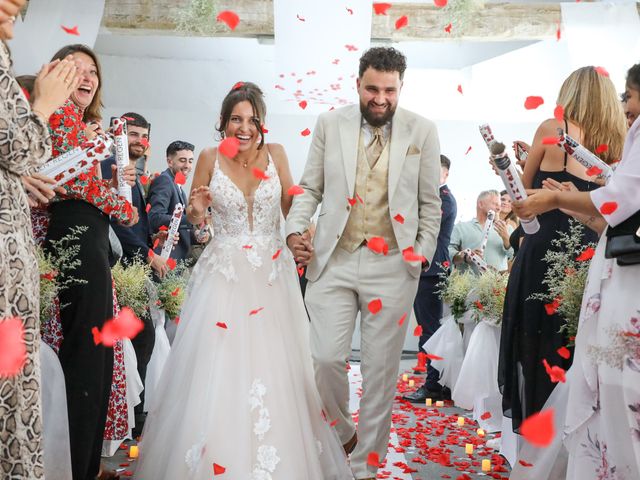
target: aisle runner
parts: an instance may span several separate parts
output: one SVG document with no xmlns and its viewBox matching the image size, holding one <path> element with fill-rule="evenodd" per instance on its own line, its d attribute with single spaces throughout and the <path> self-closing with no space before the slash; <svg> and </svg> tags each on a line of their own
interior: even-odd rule
<svg viewBox="0 0 640 480">
<path fill-rule="evenodd" d="M 394 426 L 392 425 L 388 450 L 385 467 L 380 469 L 378 473 L 378 479 L 386 478 L 397 480 L 412 480 L 413 477 L 408 473 L 404 473 L 404 470 L 397 464 L 407 464 L 407 459 L 403 453 L 398 453 L 395 449 L 400 447 L 399 440 L 395 432 Z M 350 398 L 349 407 L 352 414 L 357 421 L 362 385 L 362 378 L 360 370 L 360 364 L 350 366 L 349 374 L 350 390 Z"/>
</svg>

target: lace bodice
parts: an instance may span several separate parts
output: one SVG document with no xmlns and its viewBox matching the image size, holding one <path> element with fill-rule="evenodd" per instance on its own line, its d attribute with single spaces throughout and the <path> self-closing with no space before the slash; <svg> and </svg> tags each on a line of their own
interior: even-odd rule
<svg viewBox="0 0 640 480">
<path fill-rule="evenodd" d="M 213 175 L 209 186 L 213 197 L 212 206 L 213 238 L 200 260 L 197 269 L 207 267 L 223 274 L 227 280 L 237 280 L 233 259 L 238 254 L 244 256 L 254 270 L 261 267 L 266 261 L 273 264 L 270 278 L 271 282 L 282 268 L 283 257 L 290 256 L 280 232 L 281 202 L 281 184 L 273 161 L 269 155 L 266 172 L 268 179 L 262 180 L 252 197 L 245 197 L 244 193 L 237 187 L 221 168 L 217 156 L 215 161 Z"/>
<path fill-rule="evenodd" d="M 279 235 L 280 219 L 281 187 L 278 175 L 270 155 L 265 173 L 269 178 L 261 182 L 252 197 L 245 197 L 243 193 L 221 169 L 217 156 L 215 162 L 214 171 L 210 185 L 213 198 L 213 220 L 214 238 L 230 237 L 265 236 Z"/>
</svg>

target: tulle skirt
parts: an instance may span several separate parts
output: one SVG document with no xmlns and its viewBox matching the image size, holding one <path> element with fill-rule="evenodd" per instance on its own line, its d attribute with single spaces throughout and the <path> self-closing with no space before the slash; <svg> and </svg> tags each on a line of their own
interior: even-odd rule
<svg viewBox="0 0 640 480">
<path fill-rule="evenodd" d="M 152 401 L 143 433 L 137 479 L 197 479 L 210 480 L 214 472 L 225 472 L 225 478 L 244 480 L 339 480 L 352 478 L 342 447 L 333 428 L 325 417 L 315 383 L 308 337 L 308 319 L 300 292 L 296 269 L 289 252 L 284 247 L 279 255 L 256 246 L 248 253 L 239 249 L 230 253 L 214 240 L 200 258 L 192 274 L 188 295 L 171 351 Z"/>
<path fill-rule="evenodd" d="M 441 321 L 441 326 L 429 339 L 423 346 L 424 350 L 428 353 L 442 357 L 442 360 L 431 360 L 431 365 L 441 373 L 439 384 L 453 389 L 456 384 L 464 358 L 463 340 L 458 324 L 453 316 L 448 316 Z"/>
</svg>

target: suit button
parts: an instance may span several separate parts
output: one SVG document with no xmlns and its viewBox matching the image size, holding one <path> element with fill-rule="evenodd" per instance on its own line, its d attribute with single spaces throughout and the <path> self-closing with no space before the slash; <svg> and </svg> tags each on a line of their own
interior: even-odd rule
<svg viewBox="0 0 640 480">
<path fill-rule="evenodd" d="M 350 205 L 347 205 L 346 208 L 347 211 L 351 210 L 350 209 Z"/>
</svg>

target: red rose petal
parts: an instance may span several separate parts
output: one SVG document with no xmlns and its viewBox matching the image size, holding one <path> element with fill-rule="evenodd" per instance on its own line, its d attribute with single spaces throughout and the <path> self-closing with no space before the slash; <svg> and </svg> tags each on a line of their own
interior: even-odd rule
<svg viewBox="0 0 640 480">
<path fill-rule="evenodd" d="M 570 351 L 567 347 L 561 346 L 557 351 L 558 355 L 563 358 L 568 360 L 571 354 Z"/>
<path fill-rule="evenodd" d="M 491 418 L 492 416 L 491 412 L 487 412 L 489 411 L 485 412 L 479 417 L 483 420 L 487 420 Z"/>
<path fill-rule="evenodd" d="M 598 167 L 594 165 L 588 169 L 586 171 L 587 176 L 596 176 L 601 175 L 603 171 Z"/>
<path fill-rule="evenodd" d="M 465 153 L 466 156 L 472 149 L 472 146 L 469 146 Z"/>
<path fill-rule="evenodd" d="M 425 358 L 436 361 L 443 360 L 443 357 L 433 354 L 425 354 Z M 415 336 L 419 336 L 421 335 L 417 335 Z"/>
<path fill-rule="evenodd" d="M 450 22 L 445 28 L 444 26 L 444 31 L 447 33 L 451 33 L 452 25 Z"/>
<path fill-rule="evenodd" d="M 226 472 L 226 468 L 216 463 L 213 463 L 213 472 L 214 476 L 216 475 L 220 475 Z"/>
<path fill-rule="evenodd" d="M 559 143 L 560 139 L 557 137 L 545 137 L 544 139 L 543 137 L 542 144 L 545 145 L 556 145 Z"/>
<path fill-rule="evenodd" d="M 394 221 L 395 219 L 398 223 L 403 224 L 404 224 L 404 217 L 400 214 L 398 214 L 393 217 Z"/>
<path fill-rule="evenodd" d="M 304 110 L 307 106 L 308 104 L 309 103 L 305 100 L 298 102 L 299 107 Z"/>
<path fill-rule="evenodd" d="M 528 110 L 536 109 L 537 108 L 543 104 L 544 104 L 544 101 L 542 97 L 538 96 L 528 96 L 525 100 L 524 104 L 524 108 Z"/>
<path fill-rule="evenodd" d="M 66 34 L 72 35 L 79 36 L 80 34 L 78 30 L 78 26 L 75 26 L 70 28 L 63 25 L 61 25 L 61 27 Z"/>
<path fill-rule="evenodd" d="M 434 0 L 434 5 L 437 7 L 442 8 L 446 6 L 448 2 L 447 0 Z"/>
<path fill-rule="evenodd" d="M 387 10 L 393 5 L 390 3 L 374 2 L 373 5 L 374 13 L 377 15 L 386 15 Z"/>
<path fill-rule="evenodd" d="M 283 249 L 279 249 L 273 254 L 272 259 L 272 260 L 276 260 L 279 256 L 282 250 Z"/>
<path fill-rule="evenodd" d="M 161 225 L 158 230 L 161 231 L 168 231 L 168 227 L 165 225 Z"/>
<path fill-rule="evenodd" d="M 255 166 L 252 170 L 253 175 L 257 178 L 261 180 L 267 180 L 270 178 L 265 172 L 258 168 L 255 168 Z"/>
<path fill-rule="evenodd" d="M 554 117 L 557 121 L 561 123 L 564 122 L 564 107 L 561 105 L 557 105 L 554 110 Z"/>
<path fill-rule="evenodd" d="M 24 335 L 24 327 L 19 317 L 11 317 L 0 321 L 0 378 L 15 376 L 21 371 L 27 360 L 27 353 Z"/>
<path fill-rule="evenodd" d="M 227 10 L 219 13 L 216 18 L 217 21 L 225 23 L 232 31 L 236 28 L 240 20 L 239 17 L 235 12 Z"/>
<path fill-rule="evenodd" d="M 402 326 L 407 317 L 407 313 L 404 313 L 398 321 L 398 325 L 401 326 Z"/>
<path fill-rule="evenodd" d="M 176 184 L 180 185 L 184 185 L 186 182 L 186 178 L 184 174 L 180 171 L 176 173 L 175 178 L 174 180 Z"/>
<path fill-rule="evenodd" d="M 609 77 L 609 73 L 608 72 L 604 67 L 598 66 L 599 67 L 595 67 L 595 71 L 599 74 L 605 76 L 605 77 Z"/>
<path fill-rule="evenodd" d="M 220 153 L 221 153 L 228 158 L 233 158 L 237 155 L 239 148 L 239 140 L 235 137 L 230 137 L 222 140 L 218 147 Z"/>
<path fill-rule="evenodd" d="M 148 214 L 151 208 L 151 204 L 147 204 L 145 208 L 145 209 Z"/>
<path fill-rule="evenodd" d="M 353 207 L 357 201 L 355 198 L 347 198 L 348 202 L 351 207 Z"/>
<path fill-rule="evenodd" d="M 576 261 L 584 261 L 589 260 L 594 256 L 595 252 L 595 250 L 591 247 L 587 247 L 576 259 Z"/>
<path fill-rule="evenodd" d="M 368 303 L 368 309 L 371 313 L 375 315 L 376 314 L 380 311 L 382 307 L 382 303 L 381 299 L 377 298 L 379 299 L 375 299 Z"/>
<path fill-rule="evenodd" d="M 305 136 L 309 136 L 311 132 L 309 128 L 305 128 L 301 133 L 301 135 L 307 137 Z"/>
<path fill-rule="evenodd" d="M 402 16 L 396 20 L 395 25 L 395 29 L 398 30 L 408 25 L 408 19 L 406 15 L 404 15 Z"/>
<path fill-rule="evenodd" d="M 411 246 L 403 250 L 402 253 L 404 261 L 409 262 L 418 262 L 422 263 L 426 262 L 426 258 L 422 255 L 418 255 L 414 252 L 414 248 L 415 247 Z"/>
<path fill-rule="evenodd" d="M 598 154 L 606 152 L 608 149 L 608 145 L 606 144 L 601 144 L 596 147 L 595 152 L 596 153 Z"/>
<path fill-rule="evenodd" d="M 287 190 L 287 194 L 292 196 L 304 194 L 304 189 L 298 185 L 293 185 Z"/>
<path fill-rule="evenodd" d="M 143 175 L 141 176 L 140 177 L 140 181 L 143 186 L 146 186 L 148 184 L 149 180 L 148 176 L 144 175 Z"/>
<path fill-rule="evenodd" d="M 549 376 L 552 382 L 555 383 L 561 382 L 564 383 L 566 382 L 565 370 L 558 366 L 550 366 L 545 358 L 542 362 L 545 368 L 546 372 Z"/>
<path fill-rule="evenodd" d="M 384 238 L 380 237 L 373 237 L 367 241 L 367 247 L 375 253 L 380 254 L 387 255 L 388 251 L 388 246 Z"/>
<path fill-rule="evenodd" d="M 609 215 L 616 211 L 618 207 L 618 206 L 617 202 L 606 202 L 601 205 L 601 206 L 599 210 L 603 215 Z"/>
<path fill-rule="evenodd" d="M 534 446 L 543 447 L 549 446 L 552 442 L 555 435 L 555 430 L 553 421 L 554 417 L 554 409 L 547 409 L 532 415 L 524 420 L 521 425 L 521 433 L 527 441 L 534 445 Z"/>
<path fill-rule="evenodd" d="M 367 464 L 374 467 L 380 467 L 379 456 L 380 455 L 376 452 L 370 452 L 367 457 Z"/>
<path fill-rule="evenodd" d="M 255 315 L 264 309 L 264 307 L 260 307 L 256 309 L 250 311 L 249 315 L 251 316 Z"/>
<path fill-rule="evenodd" d="M 166 262 L 167 266 L 171 269 L 169 270 L 174 270 L 176 267 L 176 260 L 172 258 L 168 258 Z"/>
<path fill-rule="evenodd" d="M 227 323 L 222 322 L 218 322 L 217 321 L 216 326 L 223 329 L 227 329 L 228 328 L 226 324 Z"/>
<path fill-rule="evenodd" d="M 461 85 L 459 84 L 457 87 L 457 91 L 461 94 L 463 94 L 463 90 Z"/>
<path fill-rule="evenodd" d="M 95 326 L 92 330 L 95 344 L 101 343 L 107 347 L 112 347 L 116 342 L 125 338 L 132 339 L 144 329 L 144 324 L 133 312 L 130 308 L 125 307 L 120 310 L 118 315 L 112 319 L 105 322 L 100 332 Z"/>
<path fill-rule="evenodd" d="M 238 82 L 233 85 L 232 90 L 237 90 L 243 87 L 245 83 L 241 81 Z"/>
<path fill-rule="evenodd" d="M 423 331 L 422 326 L 418 325 L 414 330 L 413 335 L 417 337 L 423 336 L 422 335 Z"/>
<path fill-rule="evenodd" d="M 172 296 L 176 297 L 180 292 L 180 287 L 178 287 L 173 291 L 171 292 L 171 296 Z"/>
</svg>

